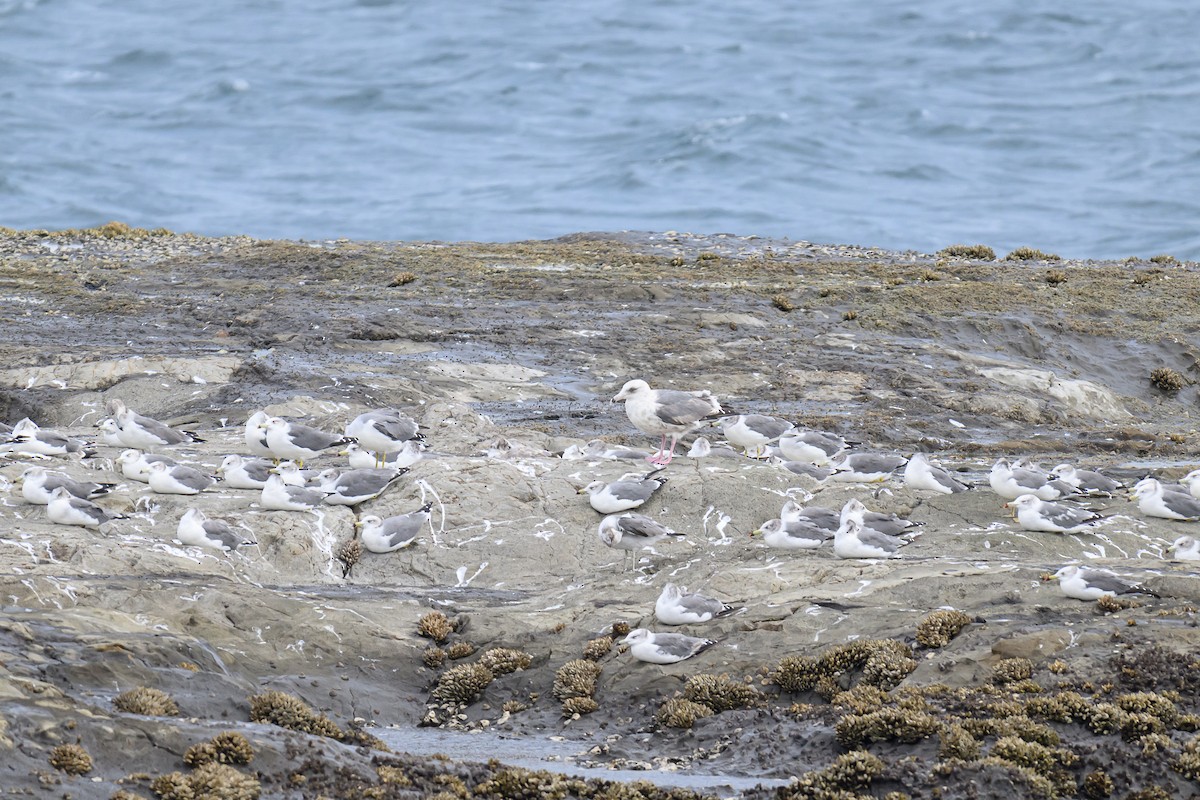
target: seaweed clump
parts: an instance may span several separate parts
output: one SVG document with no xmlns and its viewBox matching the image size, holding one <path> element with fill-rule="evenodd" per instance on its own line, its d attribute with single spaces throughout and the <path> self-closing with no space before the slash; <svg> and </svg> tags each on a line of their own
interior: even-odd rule
<svg viewBox="0 0 1200 800">
<path fill-rule="evenodd" d="M 254 757 L 253 747 L 244 735 L 238 732 L 227 731 L 219 734 L 209 741 L 198 743 L 188 748 L 184 755 L 184 761 L 188 766 L 196 767 L 209 763 L 234 764 L 248 764 Z"/>
<path fill-rule="evenodd" d="M 1200 693 L 1200 657 L 1168 650 L 1158 645 L 1151 645 L 1138 651 L 1117 653 L 1109 662 L 1111 668 L 1116 672 L 1118 680 L 1122 687 L 1137 690 L 1173 690 L 1184 696 L 1193 696 Z"/>
<path fill-rule="evenodd" d="M 614 642 L 613 637 L 605 635 L 591 640 L 585 646 L 583 652 L 583 658 L 593 661 L 599 661 L 610 651 Z"/>
<path fill-rule="evenodd" d="M 949 258 L 953 257 L 987 261 L 995 261 L 995 252 L 991 247 L 981 244 L 972 245 L 954 244 L 941 249 L 935 254 L 941 258 Z"/>
<path fill-rule="evenodd" d="M 1003 260 L 1008 261 L 1060 261 L 1061 257 L 1057 254 L 1047 253 L 1031 247 L 1019 247 L 1008 253 Z"/>
<path fill-rule="evenodd" d="M 1082 790 L 1084 795 L 1095 800 L 1101 800 L 1112 795 L 1115 789 L 1114 782 L 1101 768 L 1087 774 L 1083 779 Z"/>
<path fill-rule="evenodd" d="M 163 775 L 153 781 L 150 788 L 161 800 L 197 800 L 204 798 L 227 800 L 257 800 L 261 793 L 261 786 L 257 778 L 224 764 L 209 763 L 199 767 L 187 775 L 177 772 Z"/>
<path fill-rule="evenodd" d="M 1033 666 L 1031 661 L 1026 658 L 1019 657 L 1003 659 L 995 664 L 992 674 L 992 682 L 999 684 L 1009 684 L 1016 683 L 1030 679 L 1033 673 Z"/>
<path fill-rule="evenodd" d="M 756 707 L 763 703 L 762 693 L 753 686 L 731 679 L 727 674 L 717 675 L 700 674 L 690 677 L 684 686 L 683 697 L 687 700 L 704 705 L 716 712 L 728 711 L 734 709 Z"/>
<path fill-rule="evenodd" d="M 971 617 L 963 612 L 955 610 L 938 610 L 926 615 L 917 626 L 916 633 L 916 639 L 919 644 L 931 648 L 940 648 L 945 646 L 965 627 L 972 621 Z"/>
<path fill-rule="evenodd" d="M 179 716 L 180 711 L 177 705 L 170 695 L 160 690 L 142 686 L 119 694 L 113 701 L 115 707 L 123 712 L 148 716 Z"/>
<path fill-rule="evenodd" d="M 861 672 L 861 681 L 887 691 L 895 687 L 916 668 L 917 663 L 911 656 L 911 651 L 901 642 L 889 639 L 861 640 L 829 647 L 819 657 L 803 656 L 789 656 L 782 658 L 772 676 L 773 682 L 786 692 L 817 691 L 828 700 L 848 686 L 852 673 Z"/>
<path fill-rule="evenodd" d="M 883 773 L 886 765 L 880 758 L 864 750 L 854 750 L 841 755 L 825 769 L 806 773 L 797 778 L 788 788 L 788 793 L 779 796 L 799 800 L 803 798 L 848 798 L 856 796 L 850 793 L 868 788 L 873 780 Z"/>
<path fill-rule="evenodd" d="M 1184 376 L 1178 371 L 1169 367 L 1159 367 L 1151 371 L 1149 378 L 1151 384 L 1156 388 L 1165 392 L 1176 392 L 1183 388 L 1187 382 Z"/>
<path fill-rule="evenodd" d="M 495 675 L 508 674 L 520 670 L 527 669 L 532 663 L 532 656 L 524 651 L 508 648 L 494 648 L 485 652 L 478 663 L 488 669 Z"/>
<path fill-rule="evenodd" d="M 83 775 L 91 771 L 93 767 L 92 758 L 86 749 L 78 744 L 63 744 L 52 749 L 48 758 L 49 764 L 56 769 L 70 775 Z"/>
<path fill-rule="evenodd" d="M 846 747 L 855 748 L 871 742 L 888 740 L 906 743 L 913 743 L 929 737 L 938 731 L 940 726 L 936 718 L 926 712 L 890 707 L 863 714 L 852 714 L 844 716 L 835 724 L 835 735 L 838 742 Z"/>
<path fill-rule="evenodd" d="M 341 740 L 345 739 L 345 732 L 325 715 L 316 712 L 302 700 L 295 696 L 280 691 L 272 690 L 248 697 L 251 709 L 250 718 L 252 722 L 266 723 L 309 734 Z"/>
<path fill-rule="evenodd" d="M 1178 773 L 1194 781 L 1200 781 L 1200 737 L 1195 737 L 1184 746 L 1184 750 L 1171 764 L 1172 769 Z"/>
<path fill-rule="evenodd" d="M 453 667 L 442 674 L 431 693 L 431 698 L 436 701 L 458 705 L 466 705 L 479 697 L 494 678 L 493 672 L 481 664 L 466 664 Z"/>
<path fill-rule="evenodd" d="M 446 642 L 454 631 L 454 627 L 450 620 L 442 613 L 438 611 L 431 611 L 417 620 L 417 631 L 419 635 L 431 639 L 438 644 L 442 644 Z"/>
</svg>

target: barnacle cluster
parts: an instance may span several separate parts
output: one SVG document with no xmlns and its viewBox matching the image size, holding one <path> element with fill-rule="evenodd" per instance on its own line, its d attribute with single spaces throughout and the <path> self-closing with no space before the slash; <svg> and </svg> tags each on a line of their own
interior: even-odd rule
<svg viewBox="0 0 1200 800">
<path fill-rule="evenodd" d="M 480 663 L 459 665 L 449 669 L 440 676 L 431 693 L 431 698 L 439 702 L 466 705 L 478 698 L 494 678 L 493 672 Z"/>
<path fill-rule="evenodd" d="M 861 680 L 885 690 L 892 689 L 918 666 L 908 647 L 898 641 L 889 639 L 861 640 L 829 647 L 819 656 L 789 656 L 782 658 L 771 678 L 782 690 L 790 692 L 815 691 L 829 698 L 841 691 L 844 676 L 855 671 L 861 671 Z"/>
<path fill-rule="evenodd" d="M 226 800 L 257 800 L 261 793 L 261 785 L 256 777 L 224 764 L 209 763 L 203 765 L 186 775 L 176 772 L 163 775 L 153 781 L 150 789 L 162 800 L 196 800 L 203 798 Z"/>
<path fill-rule="evenodd" d="M 160 690 L 142 686 L 119 694 L 113 701 L 115 707 L 120 711 L 147 716 L 178 716 L 180 712 L 177 705 L 170 695 Z"/>
<path fill-rule="evenodd" d="M 569 701 L 581 698 L 591 700 L 595 694 L 596 684 L 602 669 L 596 662 L 585 659 L 575 659 L 567 662 L 557 670 L 552 691 L 555 697 L 563 703 L 563 713 L 569 716 L 579 713 L 591 713 L 579 710 L 589 704 L 572 703 L 568 706 Z"/>
<path fill-rule="evenodd" d="M 454 631 L 454 627 L 450 620 L 441 611 L 431 611 L 418 619 L 417 626 L 418 635 L 431 639 L 438 644 L 442 644 L 446 642 Z"/>
<path fill-rule="evenodd" d="M 945 646 L 967 625 L 972 621 L 970 616 L 961 611 L 953 610 L 937 610 L 927 615 L 921 620 L 916 629 L 916 639 L 919 644 L 931 648 L 940 648 Z"/>
<path fill-rule="evenodd" d="M 999 684 L 1011 684 L 1030 679 L 1033 673 L 1033 666 L 1031 661 L 1026 658 L 1017 657 L 1003 659 L 995 664 L 992 673 L 992 682 Z"/>
<path fill-rule="evenodd" d="M 93 761 L 87 750 L 79 744 L 63 744 L 52 749 L 48 759 L 50 765 L 56 769 L 70 775 L 82 775 L 91 771 L 93 767 Z"/>
<path fill-rule="evenodd" d="M 591 639 L 585 646 L 583 652 L 583 657 L 589 660 L 598 661 L 606 655 L 611 649 L 614 641 L 612 637 L 607 635 Z"/>
<path fill-rule="evenodd" d="M 253 759 L 254 749 L 244 735 L 238 732 L 228 731 L 217 734 L 213 739 L 193 745 L 184 754 L 184 764 L 194 767 L 209 763 L 238 764 L 247 764 Z"/>
<path fill-rule="evenodd" d="M 851 714 L 843 717 L 835 724 L 835 735 L 839 743 L 846 747 L 859 747 L 870 742 L 887 740 L 912 743 L 931 736 L 939 730 L 939 724 L 936 718 L 925 712 L 913 712 L 898 708 L 891 707 L 864 714 Z"/>
<path fill-rule="evenodd" d="M 250 717 L 251 721 L 271 724 L 305 733 L 342 740 L 346 734 L 339 727 L 325 716 L 316 712 L 301 699 L 281 691 L 271 690 L 248 698 L 251 708 Z"/>
<path fill-rule="evenodd" d="M 939 258 L 957 257 L 978 260 L 991 261 L 995 260 L 995 252 L 991 247 L 981 244 L 971 245 L 955 244 L 946 247 L 936 253 Z"/>
<path fill-rule="evenodd" d="M 727 711 L 739 708 L 749 708 L 761 705 L 764 701 L 762 693 L 752 685 L 731 679 L 727 674 L 715 675 L 701 674 L 693 676 L 687 680 L 683 692 L 684 698 L 693 702 L 702 704 L 717 712 Z"/>
<path fill-rule="evenodd" d="M 508 648 L 493 648 L 485 652 L 477 662 L 488 669 L 495 675 L 508 674 L 520 670 L 527 669 L 532 663 L 532 656 L 524 651 Z"/>
<path fill-rule="evenodd" d="M 670 698 L 661 705 L 656 713 L 656 719 L 661 726 L 679 728 L 691 728 L 695 720 L 714 715 L 713 709 L 706 705 L 683 698 Z"/>
<path fill-rule="evenodd" d="M 834 762 L 824 769 L 806 773 L 795 779 L 786 793 L 780 796 L 795 800 L 807 798 L 858 798 L 857 790 L 865 789 L 885 770 L 885 764 L 880 758 L 864 750 L 853 750 L 839 756 Z"/>
</svg>

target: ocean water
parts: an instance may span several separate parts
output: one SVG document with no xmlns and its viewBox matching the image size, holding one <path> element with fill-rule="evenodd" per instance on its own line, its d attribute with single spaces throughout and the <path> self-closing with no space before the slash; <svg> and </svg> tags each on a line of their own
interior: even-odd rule
<svg viewBox="0 0 1200 800">
<path fill-rule="evenodd" d="M 200 233 L 296 238 L 517 240 L 588 230 L 677 230 L 738 233 L 929 251 L 957 242 L 989 244 L 1000 252 L 1025 244 L 1071 257 L 1200 256 L 1200 5 L 1160 0 L 1066 4 L 1045 2 L 716 2 L 712 0 L 433 2 L 394 0 L 124 0 L 0 0 L 0 226 L 47 228 L 86 226 L 112 220 Z"/>
</svg>

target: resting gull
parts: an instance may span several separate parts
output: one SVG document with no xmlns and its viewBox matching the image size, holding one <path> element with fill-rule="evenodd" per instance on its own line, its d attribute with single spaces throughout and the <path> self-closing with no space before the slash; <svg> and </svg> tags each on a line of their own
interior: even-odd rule
<svg viewBox="0 0 1200 800">
<path fill-rule="evenodd" d="M 380 409 L 360 414 L 344 428 L 346 436 L 357 441 L 360 446 L 375 454 L 376 463 L 372 466 L 382 467 L 388 454 L 399 451 L 408 441 L 423 441 L 425 437 L 420 433 L 418 423 L 394 409 Z"/>
<path fill-rule="evenodd" d="M 1074 487 L 1041 470 L 1014 465 L 1010 466 L 1006 460 L 1000 459 L 994 464 L 989 473 L 989 483 L 994 492 L 1007 500 L 1014 500 L 1023 494 L 1033 494 L 1043 501 L 1055 500 L 1074 493 Z"/>
<path fill-rule="evenodd" d="M 655 473 L 651 472 L 640 478 L 623 478 L 614 482 L 595 481 L 578 490 L 579 494 L 588 493 L 590 505 L 601 514 L 612 514 L 640 507 L 660 488 L 667 482 L 666 478 L 654 477 Z"/>
<path fill-rule="evenodd" d="M 749 414 L 725 418 L 721 422 L 721 429 L 729 443 L 742 449 L 745 455 L 749 457 L 760 458 L 766 455 L 768 445 L 776 441 L 785 434 L 794 429 L 794 425 L 788 421 L 767 415 Z"/>
<path fill-rule="evenodd" d="M 109 418 L 105 418 L 98 423 L 97 427 L 100 433 L 100 442 L 106 446 L 119 447 L 127 447 L 120 434 L 120 430 L 115 419 Z"/>
<path fill-rule="evenodd" d="M 302 468 L 304 460 L 314 458 L 326 450 L 350 444 L 353 439 L 275 417 L 270 417 L 258 423 L 258 427 L 266 432 L 266 446 L 276 459 L 294 459 Z"/>
<path fill-rule="evenodd" d="M 159 421 L 139 414 L 130 409 L 121 400 L 112 400 L 109 405 L 113 410 L 113 416 L 118 428 L 117 438 L 127 447 L 145 450 L 157 447 L 181 444 L 187 442 L 201 442 L 205 441 L 192 432 L 177 430 Z"/>
<path fill-rule="evenodd" d="M 924 453 L 915 453 L 908 461 L 905 467 L 903 475 L 905 485 L 911 489 L 932 491 L 944 494 L 950 494 L 959 493 L 967 490 L 968 486 L 957 480 L 945 469 L 932 463 Z"/>
<path fill-rule="evenodd" d="M 898 469 L 906 464 L 907 459 L 899 455 L 882 453 L 850 453 L 843 456 L 839 461 L 831 463 L 832 473 L 829 479 L 844 482 L 873 483 L 885 481 Z"/>
<path fill-rule="evenodd" d="M 1146 594 L 1158 598 L 1156 593 L 1140 585 L 1128 581 L 1109 572 L 1071 565 L 1062 567 L 1052 577 L 1058 580 L 1062 593 L 1068 597 L 1084 600 L 1095 600 L 1102 596 L 1114 596 L 1126 594 Z"/>
<path fill-rule="evenodd" d="M 893 514 L 887 514 L 868 510 L 861 502 L 856 499 L 852 498 L 846 502 L 838 515 L 833 527 L 838 527 L 842 519 L 852 516 L 862 522 L 865 528 L 888 536 L 905 537 L 916 537 L 920 532 L 915 529 L 924 524 L 903 518 Z M 789 514 L 789 506 L 785 503 L 783 514 Z M 805 512 L 812 512 L 814 507 L 809 507 Z"/>
<path fill-rule="evenodd" d="M 600 541 L 608 547 L 625 551 L 624 561 L 631 552 L 638 551 L 668 537 L 680 537 L 684 536 L 644 515 L 632 512 L 607 515 L 598 526 L 598 534 Z"/>
<path fill-rule="evenodd" d="M 72 496 L 85 499 L 91 499 L 106 494 L 115 488 L 115 484 L 84 481 L 77 481 L 65 475 L 37 466 L 27 467 L 17 478 L 15 482 L 20 484 L 23 499 L 30 504 L 46 505 L 50 502 L 53 490 L 61 486 L 66 489 Z"/>
<path fill-rule="evenodd" d="M 1123 488 L 1123 484 L 1097 471 L 1076 468 L 1070 464 L 1064 463 L 1054 467 L 1053 472 L 1060 480 L 1074 487 L 1075 491 L 1085 495 L 1110 497 Z"/>
<path fill-rule="evenodd" d="M 398 469 L 411 467 L 423 458 L 424 442 L 414 439 L 405 442 L 399 450 L 387 454 L 381 467 L 386 468 Z M 380 467 L 379 463 L 374 454 L 357 443 L 351 443 L 340 454 L 347 456 L 349 465 L 353 469 L 368 469 Z"/>
<path fill-rule="evenodd" d="M 833 547 L 835 555 L 843 559 L 894 558 L 900 557 L 899 548 L 907 542 L 901 539 L 864 528 L 860 520 L 853 517 L 845 517 L 835 534 Z"/>
<path fill-rule="evenodd" d="M 279 460 L 267 445 L 266 430 L 262 426 L 270 417 L 265 411 L 259 410 L 250 416 L 245 423 L 244 438 L 249 453 L 254 456 L 275 460 Z"/>
<path fill-rule="evenodd" d="M 325 499 L 327 503 L 338 505 L 357 505 L 380 495 L 403 475 L 408 472 L 408 468 L 399 470 L 387 469 L 361 469 L 342 471 L 331 468 L 322 471 L 315 477 L 321 491 L 326 493 Z"/>
<path fill-rule="evenodd" d="M 1172 545 L 1175 559 L 1193 561 L 1200 560 L 1200 540 L 1190 536 L 1181 536 L 1176 539 Z"/>
<path fill-rule="evenodd" d="M 807 461 L 793 460 L 786 460 L 778 456 L 774 456 L 770 459 L 771 463 L 779 465 L 796 475 L 810 478 L 817 482 L 826 481 L 832 473 L 832 469 L 825 466 L 820 466 Z"/>
<path fill-rule="evenodd" d="M 262 508 L 269 510 L 303 511 L 315 508 L 324 500 L 324 493 L 317 490 L 299 486 L 286 485 L 280 475 L 272 474 L 265 483 L 260 495 L 260 504 Z"/>
<path fill-rule="evenodd" d="M 717 417 L 722 414 L 721 406 L 708 390 L 693 392 L 666 390 L 652 390 L 644 380 L 637 379 L 626 382 L 612 402 L 625 402 L 625 411 L 631 423 L 640 430 L 651 435 L 657 434 L 662 437 L 658 452 L 647 460 L 662 466 L 671 462 L 679 437 L 697 428 L 703 420 Z M 671 449 L 667 450 L 666 441 L 669 434 L 671 438 Z"/>
<path fill-rule="evenodd" d="M 692 637 L 675 633 L 656 633 L 644 628 L 639 628 L 629 632 L 622 641 L 629 646 L 629 653 L 641 661 L 656 664 L 670 664 L 679 662 L 691 657 L 717 644 L 715 640 Z"/>
<path fill-rule="evenodd" d="M 1139 511 L 1152 517 L 1176 520 L 1193 521 L 1200 519 L 1200 501 L 1185 492 L 1169 490 L 1158 480 L 1151 478 L 1145 478 L 1135 485 L 1131 499 L 1137 498 Z"/>
<path fill-rule="evenodd" d="M 751 532 L 751 536 L 761 534 L 766 544 L 772 548 L 787 549 L 816 549 L 835 536 L 832 531 L 804 519 L 787 523 L 780 519 L 772 519 L 762 524 L 758 529 Z"/>
<path fill-rule="evenodd" d="M 124 477 L 144 483 L 148 483 L 152 463 L 164 463 L 170 466 L 175 466 L 176 462 L 168 456 L 142 452 L 132 448 L 124 451 L 118 456 L 115 462 L 120 469 Z"/>
<path fill-rule="evenodd" d="M 256 543 L 237 531 L 225 521 L 208 519 L 200 509 L 191 508 L 179 520 L 177 531 L 178 540 L 185 545 L 203 547 L 227 551 L 232 551 L 243 545 L 252 545 Z"/>
<path fill-rule="evenodd" d="M 687 593 L 686 586 L 682 588 L 673 583 L 667 582 L 655 604 L 655 615 L 659 622 L 669 625 L 678 625 L 702 623 L 731 613 L 736 609 L 722 601 L 696 593 Z"/>
<path fill-rule="evenodd" d="M 1186 491 L 1196 498 L 1200 500 L 1200 469 L 1189 472 L 1187 475 L 1179 479 L 1179 483 L 1183 485 Z"/>
<path fill-rule="evenodd" d="M 50 501 L 47 505 L 47 516 L 53 523 L 98 528 L 105 523 L 115 519 L 123 519 L 124 515 L 112 514 L 91 501 L 71 495 L 66 488 L 59 486 L 52 491 Z"/>
<path fill-rule="evenodd" d="M 148 482 L 150 489 L 156 493 L 190 495 L 198 494 L 211 486 L 216 482 L 214 478 L 196 469 L 183 465 L 169 465 L 161 461 L 150 464 Z"/>
<path fill-rule="evenodd" d="M 3 451 L 29 455 L 54 456 L 67 456 L 76 455 L 87 457 L 93 454 L 90 444 L 86 441 L 69 436 L 56 430 L 40 427 L 27 417 L 18 422 L 7 436 L 7 441 L 0 447 Z"/>
<path fill-rule="evenodd" d="M 714 446 L 705 436 L 697 436 L 693 442 L 686 456 L 690 458 L 705 458 L 709 457 L 736 458 L 740 459 L 741 455 L 735 450 L 729 447 L 722 445 Z"/>
<path fill-rule="evenodd" d="M 422 528 L 430 520 L 432 504 L 428 503 L 415 511 L 382 519 L 375 515 L 364 515 L 355 524 L 360 530 L 364 548 L 370 552 L 380 554 L 392 552 L 411 545 Z"/>
<path fill-rule="evenodd" d="M 225 486 L 237 489 L 261 489 L 264 485 L 271 472 L 273 465 L 271 461 L 259 458 L 249 458 L 234 454 L 226 455 L 217 469 L 217 473 L 222 476 Z"/>
<path fill-rule="evenodd" d="M 1103 519 L 1101 515 L 1089 509 L 1041 500 L 1033 494 L 1024 494 L 1004 505 L 1013 510 L 1016 521 L 1025 530 L 1043 532 L 1069 532 L 1092 526 Z"/>
<path fill-rule="evenodd" d="M 843 437 L 831 433 L 815 431 L 792 431 L 780 437 L 777 447 L 782 456 L 789 460 L 809 463 L 821 466 L 828 465 L 832 459 L 846 449 L 850 445 Z"/>
</svg>

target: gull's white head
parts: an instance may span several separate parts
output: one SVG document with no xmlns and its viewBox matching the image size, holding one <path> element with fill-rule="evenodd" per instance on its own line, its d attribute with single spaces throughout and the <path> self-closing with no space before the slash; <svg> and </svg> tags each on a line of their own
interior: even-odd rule
<svg viewBox="0 0 1200 800">
<path fill-rule="evenodd" d="M 618 402 L 644 395 L 650 391 L 649 385 L 643 380 L 639 379 L 635 379 L 625 383 L 619 393 L 612 398 L 612 402 Z"/>
<path fill-rule="evenodd" d="M 648 629 L 638 628 L 629 632 L 622 641 L 626 644 L 633 645 L 649 641 L 652 635 Z"/>
</svg>

